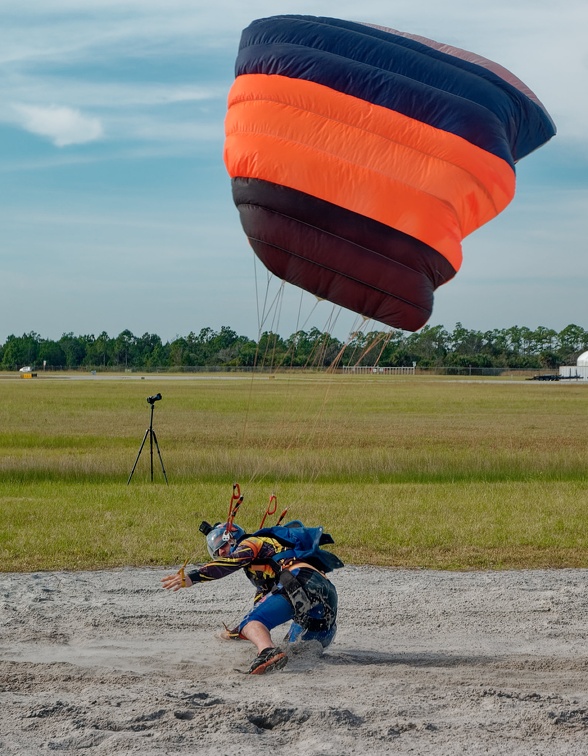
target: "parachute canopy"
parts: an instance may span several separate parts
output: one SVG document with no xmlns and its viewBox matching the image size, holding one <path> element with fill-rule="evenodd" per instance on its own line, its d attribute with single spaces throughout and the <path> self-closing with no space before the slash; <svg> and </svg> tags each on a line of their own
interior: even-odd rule
<svg viewBox="0 0 588 756">
<path fill-rule="evenodd" d="M 515 195 L 515 163 L 555 135 L 555 125 L 537 97 L 509 71 L 477 55 L 404 32 L 330 18 L 286 15 L 256 20 L 243 31 L 236 66 L 236 78 L 229 94 L 224 158 L 242 225 L 257 256 L 274 275 L 315 295 L 391 326 L 413 331 L 425 325 L 432 311 L 434 290 L 454 276 L 462 262 L 461 239 L 500 213 Z"/>
</svg>

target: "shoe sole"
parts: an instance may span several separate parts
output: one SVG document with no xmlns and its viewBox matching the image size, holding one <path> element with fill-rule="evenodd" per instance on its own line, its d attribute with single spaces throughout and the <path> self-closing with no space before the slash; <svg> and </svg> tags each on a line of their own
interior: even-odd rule
<svg viewBox="0 0 588 756">
<path fill-rule="evenodd" d="M 269 672 L 278 671 L 286 666 L 288 659 L 287 655 L 285 653 L 281 653 L 272 657 L 266 662 L 260 665 L 250 672 L 249 674 L 256 675 L 260 675 Z"/>
</svg>

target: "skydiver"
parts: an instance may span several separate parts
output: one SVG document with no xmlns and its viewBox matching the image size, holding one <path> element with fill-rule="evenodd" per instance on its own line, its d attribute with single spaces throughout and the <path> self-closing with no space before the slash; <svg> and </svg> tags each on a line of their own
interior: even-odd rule
<svg viewBox="0 0 588 756">
<path fill-rule="evenodd" d="M 175 591 L 199 583 L 220 579 L 242 568 L 256 590 L 253 607 L 233 630 L 226 630 L 220 636 L 229 640 L 247 640 L 254 644 L 258 652 L 249 669 L 249 674 L 258 675 L 281 669 L 288 663 L 287 653 L 272 641 L 271 630 L 292 619 L 292 623 L 284 640 L 289 643 L 317 640 L 325 649 L 335 638 L 338 596 L 336 588 L 326 576 L 320 558 L 309 556 L 304 560 L 286 557 L 293 551 L 270 535 L 245 535 L 245 531 L 235 524 L 222 523 L 214 526 L 206 536 L 207 548 L 213 560 L 186 574 L 182 571 L 162 578 L 163 588 Z M 336 556 L 329 554 L 336 566 L 343 566 Z"/>
</svg>

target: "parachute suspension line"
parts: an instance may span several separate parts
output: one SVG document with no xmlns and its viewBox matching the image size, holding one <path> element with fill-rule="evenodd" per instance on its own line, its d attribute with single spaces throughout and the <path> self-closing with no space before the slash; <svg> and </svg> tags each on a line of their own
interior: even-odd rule
<svg viewBox="0 0 588 756">
<path fill-rule="evenodd" d="M 333 304 L 330 314 L 323 328 L 321 338 L 314 343 L 311 351 L 304 365 L 304 369 L 323 366 L 331 340 L 330 329 L 335 325 L 341 311 L 340 307 Z M 286 446 L 285 451 L 291 450 L 295 445 L 300 448 L 311 449 L 319 428 L 324 425 L 322 420 L 327 402 L 327 396 L 329 387 L 328 384 L 321 406 L 316 413 L 312 422 L 299 431 L 296 437 L 292 437 Z M 300 332 L 297 328 L 296 338 L 290 346 L 291 364 L 293 363 L 294 355 L 298 342 L 298 336 Z M 310 482 L 314 482 L 320 473 L 317 466 L 310 477 Z M 320 300 L 316 299 L 311 314 L 317 306 Z M 305 322 L 309 320 L 310 314 Z"/>
<path fill-rule="evenodd" d="M 326 380 L 321 402 L 314 415 L 313 420 L 305 429 L 304 438 L 302 430 L 296 439 L 291 440 L 288 448 L 292 447 L 295 442 L 309 451 L 316 447 L 316 439 L 320 433 L 326 434 L 330 433 L 327 415 L 327 410 L 332 404 L 332 391 L 336 383 L 331 380 Z M 322 330 L 322 337 L 313 345 L 313 349 L 305 364 L 305 368 L 323 367 L 328 357 L 328 350 L 331 345 L 331 331 L 335 326 L 342 312 L 342 308 L 334 304 Z M 300 483 L 313 484 L 319 478 L 322 467 L 323 456 L 315 453 L 313 457 L 314 463 L 302 473 Z M 335 372 L 346 349 L 356 329 L 365 319 L 360 316 L 356 316 L 354 327 L 351 331 L 346 343 L 334 358 L 326 374 Z M 299 494 L 291 503 L 299 503 L 303 500 L 304 494 L 301 490 Z"/>
<path fill-rule="evenodd" d="M 315 303 L 301 326 L 300 322 L 304 292 L 305 291 L 301 290 L 297 316 L 296 327 L 293 336 L 294 336 L 288 348 L 278 363 L 275 359 L 275 350 L 270 366 L 273 370 L 285 365 L 289 360 L 289 366 L 293 369 L 294 363 L 295 352 L 298 345 L 298 336 L 300 332 L 304 330 L 316 309 L 318 305 L 322 300 L 315 298 Z M 272 326 L 272 331 L 276 333 L 276 339 L 279 327 L 285 287 L 285 282 L 282 280 L 280 291 L 281 298 L 278 305 L 275 304 L 278 300 L 278 294 L 272 304 L 272 309 L 275 305 L 277 313 L 279 308 L 279 316 Z M 322 364 L 317 358 L 317 351 L 319 350 L 321 342 L 319 341 L 314 346 L 304 366 L 305 368 Z M 331 315 L 325 326 L 324 330 L 327 335 L 330 327 L 329 323 L 334 315 Z M 333 304 L 333 312 L 336 310 L 339 315 L 341 308 Z"/>
<path fill-rule="evenodd" d="M 346 341 L 332 361 L 328 369 L 327 373 L 334 374 L 339 369 L 341 362 L 353 341 L 358 341 L 358 337 L 368 324 L 370 320 L 358 315 L 350 331 Z M 325 417 L 327 405 L 332 399 L 331 395 L 332 387 L 334 383 L 330 380 L 324 395 L 321 409 L 317 416 L 315 423 L 315 430 L 320 422 L 326 431 L 326 426 Z M 319 470 L 317 466 L 312 477 L 313 482 L 318 478 Z M 378 362 L 384 349 L 390 337 L 389 335 L 378 357 Z M 379 337 L 373 342 L 378 344 Z M 365 353 L 369 352 L 368 348 Z M 325 350 L 327 345 L 325 342 Z"/>
<path fill-rule="evenodd" d="M 390 326 L 387 331 L 383 333 L 381 338 L 382 346 L 375 361 L 375 366 L 378 366 L 384 352 L 386 348 L 390 342 L 393 334 L 393 330 Z"/>
<path fill-rule="evenodd" d="M 260 301 L 257 268 L 257 256 L 253 254 L 254 271 L 257 313 L 258 331 L 258 342 L 263 330 L 266 320 L 271 312 L 274 310 L 275 302 L 281 295 L 281 288 L 282 290 L 285 282 L 281 281 L 281 286 L 272 303 L 268 307 L 268 303 L 270 292 L 270 287 L 273 276 L 270 272 L 266 270 L 266 281 L 263 306 L 260 313 Z"/>
<path fill-rule="evenodd" d="M 275 366 L 277 345 L 278 345 L 280 323 L 284 298 L 285 282 L 281 281 L 279 290 L 274 300 L 273 318 L 270 326 L 271 339 L 268 338 L 264 357 L 263 366 L 269 364 L 270 371 L 274 370 Z M 269 362 L 267 361 L 268 353 L 270 356 Z"/>
<path fill-rule="evenodd" d="M 259 328 L 259 336 L 261 337 L 264 328 L 269 317 L 273 314 L 273 318 L 272 327 L 275 327 L 276 319 L 279 321 L 279 315 L 281 312 L 285 282 L 281 281 L 280 286 L 271 303 L 268 307 L 267 304 L 267 295 L 269 292 L 270 281 L 268 279 L 268 287 L 266 290 L 266 299 Z"/>
<path fill-rule="evenodd" d="M 340 353 L 340 358 L 346 355 L 346 365 L 353 365 L 354 361 L 358 359 L 356 356 L 359 350 L 361 350 L 366 338 L 365 331 L 370 321 L 366 318 L 359 316 L 356 321 L 350 333 L 346 344 Z M 349 348 L 351 346 L 351 351 L 347 354 L 345 354 Z"/>
<path fill-rule="evenodd" d="M 306 317 L 304 324 L 300 325 L 305 294 L 302 290 L 299 300 L 296 325 L 296 329 L 287 350 L 280 359 L 279 364 L 273 354 L 271 363 L 274 370 L 288 363 L 292 369 L 295 365 L 296 352 L 299 344 L 300 336 L 321 300 L 316 297 L 310 313 Z M 284 431 L 281 435 L 286 442 L 281 450 L 286 454 L 294 448 L 307 449 L 312 447 L 313 439 L 320 424 L 320 413 L 311 424 L 301 424 L 301 430 L 288 436 Z M 311 353 L 303 367 L 307 368 L 313 365 L 323 365 L 324 356 L 330 341 L 330 336 L 328 330 L 336 320 L 341 311 L 340 307 L 333 305 L 331 313 L 324 329 L 327 333 L 314 343 Z M 287 421 L 288 404 L 286 401 L 283 405 L 283 417 L 281 425 L 285 430 L 290 428 L 291 424 Z M 300 473 L 301 481 L 309 478 L 301 468 Z M 286 375 L 286 384 L 290 381 L 293 373 L 289 371 Z M 286 516 L 287 508 L 282 513 L 280 521 Z M 313 481 L 318 475 L 318 469 L 312 477 Z M 336 311 L 337 317 L 332 316 Z M 292 395 L 288 391 L 287 396 Z M 277 419 L 278 426 L 281 423 Z M 255 474 L 256 478 L 259 470 Z"/>
<path fill-rule="evenodd" d="M 271 372 L 275 372 L 279 367 L 283 366 L 289 356 L 290 368 L 294 368 L 294 353 L 296 346 L 303 301 L 304 292 L 302 289 L 298 306 L 295 335 L 292 339 L 288 349 L 278 363 L 276 359 L 277 342 L 279 337 L 279 319 L 274 318 L 274 322 L 275 326 L 272 326 L 272 333 L 274 333 L 274 347 L 270 362 Z M 280 318 L 285 294 L 285 282 L 282 281 L 280 287 L 280 294 L 279 305 L 277 296 L 271 306 L 275 307 L 276 313 L 279 309 Z M 268 515 L 275 513 L 277 505 L 275 494 L 272 494 L 268 508 L 260 526 L 263 527 L 263 523 Z M 262 361 L 262 366 L 266 365 L 267 352 L 269 348 L 269 339 Z M 259 463 L 257 469 L 253 475 L 251 481 L 259 475 Z M 286 406 L 283 404 L 283 412 L 286 413 Z M 261 331 L 260 333 L 259 342 L 261 339 Z M 268 451 L 270 442 L 268 440 Z M 285 426 L 285 419 L 282 424 Z M 266 460 L 268 456 L 266 453 Z M 274 504 L 272 508 L 272 501 Z"/>
<path fill-rule="evenodd" d="M 257 277 L 256 255 L 254 255 L 255 288 L 256 292 L 256 301 L 258 321 L 258 330 L 256 350 L 254 360 L 254 368 L 259 367 L 259 356 L 260 345 L 266 322 L 270 316 L 273 316 L 273 321 L 270 327 L 272 333 L 274 333 L 273 344 L 269 338 L 265 346 L 265 351 L 260 365 L 265 368 L 268 351 L 273 348 L 273 353 L 275 358 L 276 342 L 276 335 L 280 320 L 284 294 L 285 282 L 281 281 L 280 286 L 272 301 L 268 305 L 270 293 L 270 287 L 273 277 L 272 273 L 266 272 L 266 283 L 263 306 L 260 313 L 260 301 Z M 273 357 L 269 366 L 273 365 Z"/>
<path fill-rule="evenodd" d="M 260 294 L 257 278 L 257 270 L 255 270 L 256 286 L 256 298 L 258 317 L 258 335 L 254 360 L 254 368 L 249 388 L 249 394 L 246 411 L 241 444 L 244 459 L 248 457 L 245 451 L 247 430 L 253 402 L 253 388 L 256 370 L 260 368 L 263 370 L 269 366 L 270 371 L 274 371 L 279 337 L 279 325 L 284 301 L 285 281 L 280 281 L 278 291 L 272 295 L 271 287 L 273 282 L 280 280 L 267 271 L 265 290 L 263 297 L 263 304 L 260 308 Z M 258 461 L 253 465 L 248 477 L 248 482 L 252 483 L 260 476 L 262 464 L 266 464 L 271 446 L 271 440 L 268 440 L 265 454 L 260 452 L 257 456 Z M 269 327 L 269 333 L 264 343 L 263 334 Z M 254 254 L 254 267 L 256 263 Z"/>
<path fill-rule="evenodd" d="M 302 289 L 298 306 L 296 326 L 294 333 L 294 337 L 279 363 L 275 359 L 270 363 L 272 368 L 277 368 L 284 365 L 289 361 L 290 367 L 294 367 L 294 354 L 298 345 L 298 335 L 304 330 L 319 304 L 322 300 L 316 297 L 313 307 L 307 315 L 304 322 L 300 326 L 304 293 Z M 328 346 L 328 337 L 330 330 L 334 327 L 341 312 L 341 307 L 333 304 L 331 314 L 322 330 L 326 336 L 324 340 L 316 342 L 303 367 L 322 366 L 326 355 L 326 346 Z M 272 326 L 272 330 L 279 331 L 278 325 L 281 315 L 285 286 L 285 281 L 281 281 L 280 291 L 273 301 L 265 318 L 269 316 L 269 311 L 279 311 L 279 316 Z M 267 350 L 262 365 L 266 365 Z M 323 344 L 327 345 L 322 348 Z"/>
<path fill-rule="evenodd" d="M 296 323 L 296 327 L 295 334 L 298 334 L 300 327 L 300 320 L 302 312 L 302 308 L 303 300 L 304 290 L 300 289 L 300 296 L 298 304 L 298 309 Z M 312 313 L 315 309 L 313 306 Z M 315 306 L 316 308 L 316 301 Z"/>
<path fill-rule="evenodd" d="M 300 332 L 303 331 L 315 310 L 320 300 L 317 299 L 313 307 L 302 325 L 300 325 L 300 321 L 304 292 L 302 289 L 301 292 L 297 316 L 296 327 L 291 341 L 288 348 L 279 363 L 274 364 L 276 369 L 283 366 L 289 361 L 289 367 L 293 369 L 294 365 L 295 352 L 298 346 Z M 305 366 L 306 368 L 308 365 L 308 359 Z"/>
<path fill-rule="evenodd" d="M 310 451 L 316 444 L 316 439 L 320 433 L 329 434 L 335 421 L 333 417 L 329 420 L 327 410 L 333 406 L 333 388 L 341 385 L 337 381 L 325 380 L 325 388 L 320 406 L 315 413 L 313 421 L 307 433 L 306 448 Z M 323 365 L 331 342 L 330 331 L 336 324 L 342 311 L 341 307 L 334 305 L 323 329 L 324 336 L 314 350 L 314 365 Z M 335 374 L 345 353 L 356 334 L 358 329 L 365 326 L 366 319 L 361 316 L 356 316 L 353 326 L 350 331 L 345 343 L 333 359 L 326 374 Z M 315 453 L 313 458 L 314 462 L 305 476 L 303 481 L 308 485 L 314 484 L 320 476 L 323 464 L 323 456 Z M 298 496 L 293 500 L 293 504 L 300 503 L 304 497 L 304 492 L 300 489 Z M 306 366 L 310 366 L 310 358 Z"/>
<path fill-rule="evenodd" d="M 300 321 L 302 313 L 302 309 L 304 294 L 304 290 L 300 289 L 300 295 L 297 314 L 295 331 L 292 339 L 286 354 L 285 353 L 283 363 L 289 356 L 290 368 L 294 368 L 294 354 L 298 344 L 300 329 L 301 331 Z M 305 324 L 310 316 L 310 314 L 306 319 Z M 311 312 L 311 314 L 314 310 L 314 306 Z"/>
<path fill-rule="evenodd" d="M 335 357 L 328 369 L 327 372 L 334 374 L 338 368 L 341 361 L 345 352 L 348 348 L 349 342 L 345 342 Z"/>
<path fill-rule="evenodd" d="M 258 334 L 253 363 L 253 370 L 251 374 L 251 380 L 249 384 L 249 392 L 244 415 L 243 427 L 241 435 L 241 452 L 244 453 L 252 400 L 253 385 L 255 378 L 255 370 L 258 364 L 259 348 L 263 324 L 269 293 L 270 284 L 272 276 L 266 269 L 266 282 L 263 307 L 260 314 L 260 297 L 257 270 L 257 257 L 253 252 L 253 260 L 255 287 L 257 316 Z"/>
<path fill-rule="evenodd" d="M 322 337 L 315 343 L 311 352 L 306 362 L 305 367 L 323 367 L 327 359 L 328 350 L 331 343 L 331 333 L 335 326 L 342 309 L 338 305 L 333 305 L 328 319 L 323 328 Z"/>
<path fill-rule="evenodd" d="M 315 303 L 302 324 L 300 323 L 304 293 L 302 289 L 298 306 L 296 327 L 291 341 L 288 348 L 278 362 L 275 357 L 275 352 L 269 364 L 272 369 L 276 369 L 289 363 L 290 368 L 294 367 L 294 359 L 296 350 L 298 346 L 300 332 L 304 330 L 321 300 L 315 297 Z M 316 342 L 303 367 L 307 368 L 315 366 L 323 366 L 329 339 L 329 331 L 334 328 L 342 308 L 334 304 L 331 314 L 323 329 L 326 338 Z M 281 281 L 280 290 L 268 309 L 268 313 L 264 315 L 264 323 L 270 312 L 276 312 L 272 326 L 272 332 L 275 332 L 277 338 L 285 288 L 285 282 Z M 269 342 L 260 365 L 264 366 L 268 365 L 267 358 L 269 351 Z"/>
<path fill-rule="evenodd" d="M 260 314 L 259 305 L 259 292 L 258 288 L 257 267 L 257 256 L 253 253 L 254 278 L 255 284 L 255 294 L 256 304 L 258 333 L 260 332 L 261 326 Z M 267 295 L 267 287 L 266 289 L 266 297 Z"/>
<path fill-rule="evenodd" d="M 302 326 L 298 326 L 298 330 L 304 330 L 319 304 L 321 300 L 315 298 L 315 303 L 308 314 Z M 302 304 L 302 300 L 304 295 L 304 291 L 301 291 L 301 296 L 300 305 Z"/>
<path fill-rule="evenodd" d="M 353 367 L 357 367 L 367 355 L 381 344 L 381 347 L 374 362 L 373 367 L 377 367 L 384 351 L 391 339 L 392 335 L 392 329 L 390 328 L 389 330 L 382 332 L 373 331 L 374 338 L 370 340 L 368 335 L 366 335 L 368 342 L 353 365 Z"/>
<path fill-rule="evenodd" d="M 257 315 L 258 330 L 256 350 L 254 360 L 254 368 L 259 367 L 259 351 L 261 339 L 269 317 L 273 314 L 274 322 L 279 320 L 283 299 L 283 293 L 285 285 L 284 281 L 280 281 L 280 286 L 272 301 L 269 303 L 271 283 L 274 277 L 270 272 L 266 270 L 266 281 L 263 305 L 260 311 L 260 297 L 257 270 L 257 258 L 255 254 L 253 256 Z M 265 358 L 262 362 L 262 367 L 265 363 Z M 272 325 L 272 330 L 275 326 L 276 325 Z"/>
<path fill-rule="evenodd" d="M 378 349 L 375 364 L 378 364 L 392 336 L 394 328 L 387 328 L 382 332 L 374 330 L 377 325 L 371 319 L 361 316 L 357 316 L 344 345 L 332 359 L 326 373 L 335 374 L 339 368 L 344 357 L 349 350 L 350 344 L 353 348 L 352 358 L 345 360 L 347 364 L 358 364 L 371 352 Z M 329 433 L 327 410 L 332 404 L 332 389 L 339 384 L 329 380 L 326 385 L 321 404 L 314 416 L 312 424 L 307 428 L 305 448 L 310 449 L 314 448 L 316 437 L 321 433 Z M 328 357 L 328 352 L 331 342 L 330 335 L 331 329 L 335 326 L 342 311 L 340 307 L 334 305 L 323 329 L 323 337 L 316 342 L 311 356 L 307 359 L 305 367 L 320 366 L 324 365 Z M 319 477 L 321 470 L 322 459 L 321 455 L 316 455 L 316 462 L 305 476 L 306 483 L 314 483 Z M 287 448 L 292 447 L 296 441 L 300 447 L 302 438 L 292 439 Z M 304 494 L 300 492 L 300 500 Z"/>
<path fill-rule="evenodd" d="M 292 449 L 301 451 L 302 457 L 295 467 L 300 482 L 314 482 L 320 474 L 321 466 L 318 457 L 312 456 L 312 451 L 316 444 L 316 437 L 319 432 L 325 432 L 324 415 L 329 401 L 328 394 L 331 387 L 328 382 L 326 386 L 326 392 L 318 409 L 312 414 L 310 422 L 289 422 L 288 413 L 292 409 L 292 403 L 287 401 L 282 402 L 282 421 L 277 416 L 274 421 L 280 441 L 277 448 L 272 440 L 273 434 L 269 433 L 267 453 L 258 453 L 258 459 L 249 471 L 249 483 L 265 478 L 272 474 L 271 469 L 264 471 L 264 467 L 275 457 L 275 451 L 281 451 L 285 458 Z M 276 326 L 282 313 L 286 287 L 282 280 L 278 294 L 272 297 L 266 292 L 263 308 L 260 313 L 260 332 L 256 357 L 256 367 L 269 365 L 275 370 L 288 364 L 293 368 L 296 363 L 296 355 L 300 341 L 304 336 L 303 332 L 321 300 L 315 297 L 310 312 L 300 324 L 305 314 L 304 301 L 306 294 L 302 291 L 297 304 L 296 330 L 287 349 L 278 359 L 276 355 L 278 334 Z M 325 364 L 332 341 L 330 334 L 342 311 L 342 307 L 331 304 L 331 309 L 321 335 L 312 344 L 311 354 L 306 358 L 304 367 L 321 366 Z M 276 332 L 275 342 L 268 338 L 264 344 L 261 337 L 264 326 L 269 321 L 272 325 L 272 330 Z M 251 383 L 249 407 L 253 407 L 253 389 Z M 292 379 L 293 373 L 287 372 L 286 383 Z M 295 393 L 289 391 L 286 386 L 286 399 Z M 301 491 L 300 500 L 304 496 Z"/>
<path fill-rule="evenodd" d="M 314 395 L 318 402 L 308 419 L 294 417 L 293 423 L 289 418 L 288 397 L 296 395 L 286 387 L 281 409 L 282 420 L 277 416 L 272 420 L 273 430 L 268 431 L 266 454 L 258 443 L 253 445 L 255 457 L 245 445 L 248 424 L 254 406 L 253 377 L 251 382 L 243 436 L 243 458 L 250 467 L 246 477 L 249 484 L 288 472 L 287 467 L 294 471 L 298 483 L 312 485 L 320 476 L 324 468 L 323 458 L 317 451 L 320 445 L 320 438 L 329 434 L 329 424 L 336 421 L 335 416 L 328 420 L 328 410 L 332 405 L 332 392 L 340 384 L 324 377 L 324 392 Z M 314 296 L 310 313 L 306 314 L 305 292 L 301 291 L 296 306 L 296 329 L 286 349 L 278 356 L 279 324 L 285 305 L 286 287 L 284 281 L 268 273 L 264 293 L 256 278 L 259 334 L 254 364 L 256 368 L 269 368 L 274 372 L 282 366 L 294 368 L 297 363 L 296 358 L 307 327 L 321 300 Z M 357 315 L 345 343 L 333 357 L 330 353 L 333 343 L 331 335 L 343 311 L 342 307 L 332 304 L 321 333 L 312 329 L 310 349 L 301 368 L 322 368 L 329 362 L 327 373 L 335 374 L 344 358 L 347 365 L 357 364 L 372 350 L 379 348 L 378 362 L 390 338 L 378 334 L 371 338 L 363 333 L 371 321 L 367 318 Z M 275 501 L 271 499 L 266 518 L 274 513 Z M 295 499 L 302 501 L 306 493 L 300 489 Z M 294 373 L 286 372 L 286 383 L 294 378 Z M 276 292 L 271 289 L 279 280 L 279 288 Z M 276 452 L 284 456 L 282 463 L 276 456 Z M 269 330 L 267 337 L 263 339 L 263 332 Z M 297 502 L 293 499 L 287 503 L 293 505 Z"/>
<path fill-rule="evenodd" d="M 285 282 L 281 280 L 279 288 L 272 301 L 269 302 L 270 287 L 273 276 L 269 271 L 267 276 L 263 307 L 260 316 L 259 311 L 259 301 L 256 278 L 256 293 L 258 313 L 258 336 L 254 364 L 255 369 L 260 366 L 260 347 L 267 320 L 272 317 L 270 328 L 270 332 L 273 336 L 273 339 L 267 338 L 265 346 L 265 350 L 261 360 L 261 367 L 265 368 L 268 363 L 267 361 L 268 353 L 273 355 L 269 363 L 271 369 L 273 368 L 277 346 L 278 331 L 284 296 Z"/>
<path fill-rule="evenodd" d="M 353 324 L 346 341 L 343 345 L 340 350 L 334 358 L 327 372 L 334 374 L 339 367 L 340 363 L 349 347 L 350 344 L 355 337 L 365 321 L 361 316 L 357 316 Z"/>
</svg>

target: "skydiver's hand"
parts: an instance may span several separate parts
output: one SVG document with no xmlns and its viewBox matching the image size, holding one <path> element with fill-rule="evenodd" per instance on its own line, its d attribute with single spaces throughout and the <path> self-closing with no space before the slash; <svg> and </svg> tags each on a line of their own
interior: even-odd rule
<svg viewBox="0 0 588 756">
<path fill-rule="evenodd" d="M 179 573 L 175 573 L 162 578 L 161 580 L 163 587 L 168 590 L 170 589 L 175 592 L 179 590 L 184 587 L 189 587 L 193 585 L 192 581 L 186 574 L 185 578 Z"/>
</svg>

